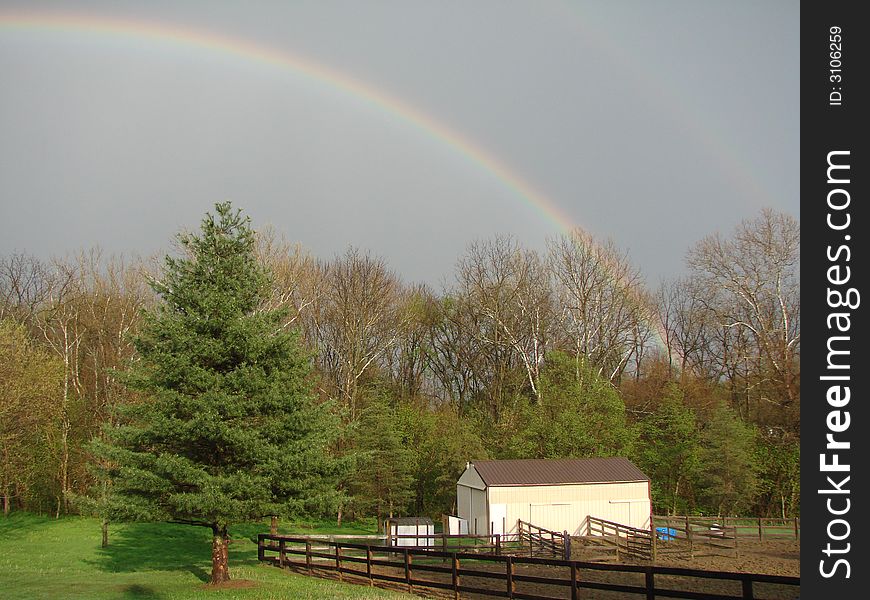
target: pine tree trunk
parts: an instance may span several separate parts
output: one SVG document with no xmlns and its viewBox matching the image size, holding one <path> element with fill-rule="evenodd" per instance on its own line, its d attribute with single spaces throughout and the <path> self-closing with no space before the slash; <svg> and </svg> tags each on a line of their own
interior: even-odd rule
<svg viewBox="0 0 870 600">
<path fill-rule="evenodd" d="M 226 527 L 213 526 L 212 573 L 210 582 L 213 586 L 230 580 L 228 565 L 228 551 L 227 544 L 228 540 Z"/>
</svg>

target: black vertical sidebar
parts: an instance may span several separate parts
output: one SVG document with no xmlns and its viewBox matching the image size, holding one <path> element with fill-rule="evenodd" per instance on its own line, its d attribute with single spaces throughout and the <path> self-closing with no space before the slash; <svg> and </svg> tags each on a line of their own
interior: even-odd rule
<svg viewBox="0 0 870 600">
<path fill-rule="evenodd" d="M 868 344 L 867 314 L 870 309 L 870 291 L 865 287 L 870 266 L 866 241 L 870 228 L 867 211 L 870 158 L 867 151 L 868 123 L 870 108 L 866 81 L 870 73 L 867 49 L 870 38 L 870 20 L 859 18 L 860 2 L 802 2 L 801 7 L 801 203 L 802 369 L 801 446 L 801 598 L 866 598 L 870 587 L 870 529 L 868 525 L 870 474 L 870 418 L 868 390 L 870 367 L 864 345 Z"/>
</svg>

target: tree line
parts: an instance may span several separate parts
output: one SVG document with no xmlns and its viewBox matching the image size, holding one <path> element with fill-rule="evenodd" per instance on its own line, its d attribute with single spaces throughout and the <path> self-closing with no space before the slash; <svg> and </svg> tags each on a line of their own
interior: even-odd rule
<svg viewBox="0 0 870 600">
<path fill-rule="evenodd" d="M 251 241 L 264 288 L 248 310 L 253 315 L 274 315 L 274 321 L 256 326 L 296 339 L 307 370 L 303 377 L 331 464 L 330 487 L 298 512 L 327 512 L 337 519 L 455 513 L 455 483 L 467 460 L 486 458 L 543 458 L 621 455 L 630 457 L 650 476 L 656 512 L 793 516 L 799 513 L 800 339 L 799 225 L 793 217 L 765 210 L 728 234 L 712 233 L 686 251 L 686 276 L 652 288 L 616 244 L 576 230 L 549 241 L 545 252 L 530 250 L 508 236 L 474 242 L 460 255 L 450 281 L 440 289 L 404 282 L 383 259 L 353 247 L 330 259 L 319 259 L 267 229 Z M 148 358 L 148 317 L 164 309 L 172 292 L 171 261 L 127 260 L 88 250 L 71 257 L 43 261 L 25 253 L 0 257 L 0 491 L 5 512 L 16 509 L 58 514 L 100 509 L 92 500 L 112 485 L 110 466 L 118 457 L 99 445 L 129 425 L 130 406 L 152 406 L 156 387 L 131 381 L 129 373 Z"/>
</svg>

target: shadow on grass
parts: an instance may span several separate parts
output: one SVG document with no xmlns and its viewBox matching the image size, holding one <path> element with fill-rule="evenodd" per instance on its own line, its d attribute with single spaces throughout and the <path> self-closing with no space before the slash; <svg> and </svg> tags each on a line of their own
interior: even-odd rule
<svg viewBox="0 0 870 600">
<path fill-rule="evenodd" d="M 153 570 L 189 572 L 202 582 L 209 582 L 211 574 L 211 532 L 208 528 L 164 523 L 130 523 L 113 526 L 108 547 L 99 549 L 95 566 L 106 572 L 135 572 Z M 256 545 L 231 528 L 230 567 L 257 563 Z M 131 598 L 150 598 L 155 596 L 144 586 L 132 586 L 124 592 Z"/>
<path fill-rule="evenodd" d="M 158 600 L 162 597 L 148 586 L 135 584 L 133 585 L 126 586 L 121 590 L 122 594 L 122 597 L 126 599 L 139 599 Z"/>
<path fill-rule="evenodd" d="M 22 512 L 15 511 L 5 516 L 0 516 L 0 539 L 10 539 L 17 533 L 36 530 L 42 527 L 50 527 L 59 521 L 49 516 L 38 515 Z"/>
<path fill-rule="evenodd" d="M 104 571 L 111 572 L 135 572 L 153 570 L 189 572 L 202 581 L 209 581 L 209 574 L 205 567 L 210 567 L 211 547 L 211 534 L 206 528 L 159 523 L 129 523 L 112 527 L 108 547 L 99 549 L 95 566 Z M 157 597 L 145 586 L 131 586 L 123 591 L 129 598 L 142 598 Z"/>
</svg>

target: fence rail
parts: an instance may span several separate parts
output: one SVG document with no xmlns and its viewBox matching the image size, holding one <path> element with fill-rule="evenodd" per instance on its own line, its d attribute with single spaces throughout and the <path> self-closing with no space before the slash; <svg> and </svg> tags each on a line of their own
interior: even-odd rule
<svg viewBox="0 0 870 600">
<path fill-rule="evenodd" d="M 481 552 L 492 553 L 497 555 L 515 553 L 523 550 L 519 534 L 502 534 L 480 535 L 434 533 L 432 534 L 394 534 L 386 538 L 386 545 L 401 548 L 405 547 L 418 549 L 437 550 L 444 552 L 456 551 L 477 553 Z M 414 540 L 413 544 L 404 545 L 401 540 Z"/>
<path fill-rule="evenodd" d="M 659 556 L 666 555 L 687 555 L 691 558 L 699 556 L 719 556 L 724 555 L 738 558 L 738 539 L 735 527 L 716 524 L 702 525 L 690 522 L 686 523 L 678 522 L 657 528 L 656 552 Z"/>
<path fill-rule="evenodd" d="M 587 516 L 585 525 L 587 542 L 592 540 L 615 547 L 617 560 L 620 553 L 644 560 L 654 560 L 655 554 L 655 544 L 650 530 L 636 528 L 599 518 Z"/>
<path fill-rule="evenodd" d="M 529 551 L 529 556 L 539 556 L 544 555 L 569 560 L 571 555 L 571 539 L 567 531 L 559 532 L 546 529 L 518 519 L 517 528 L 521 552 L 527 547 Z"/>
<path fill-rule="evenodd" d="M 656 527 L 681 527 L 684 531 L 692 525 L 700 527 L 709 527 L 714 524 L 723 527 L 735 527 L 735 534 L 739 537 L 753 537 L 760 540 L 767 539 L 782 539 L 787 538 L 800 539 L 800 518 L 729 517 L 676 516 L 656 515 L 652 518 Z"/>
<path fill-rule="evenodd" d="M 631 565 L 617 565 L 541 558 L 452 552 L 321 540 L 304 537 L 258 534 L 258 560 L 282 567 L 290 567 L 314 575 L 316 571 L 336 572 L 340 579 L 350 576 L 368 580 L 369 585 L 382 581 L 405 586 L 411 594 L 415 587 L 452 591 L 457 600 L 463 592 L 499 597 L 532 600 L 560 600 L 553 596 L 543 595 L 527 584 L 552 586 L 565 592 L 562 598 L 579 599 L 579 589 L 596 589 L 645 596 L 648 600 L 663 597 L 676 598 L 724 600 L 757 600 L 755 584 L 772 584 L 786 587 L 789 598 L 798 597 L 800 578 L 755 574 L 707 571 L 677 568 Z M 686 589 L 674 589 L 674 578 L 699 578 L 703 580 L 726 580 L 738 583 L 742 592 L 738 595 L 702 592 L 693 585 Z M 592 579 L 590 573 L 628 573 L 643 578 L 643 585 Z M 671 587 L 660 587 L 662 577 Z"/>
</svg>

